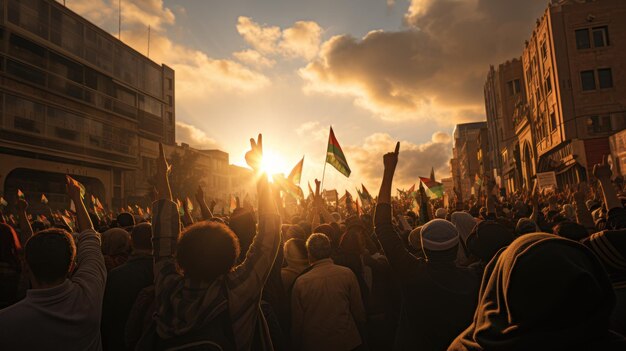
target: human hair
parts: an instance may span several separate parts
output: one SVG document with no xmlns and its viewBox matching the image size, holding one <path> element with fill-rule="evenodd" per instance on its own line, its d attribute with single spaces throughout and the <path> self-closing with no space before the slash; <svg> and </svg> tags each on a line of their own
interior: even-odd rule
<svg viewBox="0 0 626 351">
<path fill-rule="evenodd" d="M 307 252 L 311 261 L 314 261 L 329 258 L 331 254 L 332 250 L 329 238 L 324 234 L 318 233 L 314 233 L 307 239 L 306 244 Z"/>
<path fill-rule="evenodd" d="M 33 276 L 39 283 L 50 284 L 57 282 L 67 276 L 69 272 L 76 255 L 76 248 L 73 237 L 65 230 L 56 228 L 42 231 L 35 234 L 27 241 L 25 248 L 25 258 L 29 268 Z"/>
<path fill-rule="evenodd" d="M 176 260 L 179 267 L 183 272 L 185 276 L 210 282 L 223 275 L 229 272 L 235 264 L 240 252 L 239 240 L 233 231 L 227 225 L 220 223 L 207 221 L 203 221 L 192 225 L 186 228 L 179 237 L 176 255 Z"/>
<path fill-rule="evenodd" d="M 135 225 L 135 219 L 133 215 L 131 213 L 123 212 L 124 213 L 120 213 L 117 217 L 117 222 L 119 226 L 120 227 L 124 228 L 125 227 L 130 227 Z"/>
<path fill-rule="evenodd" d="M 152 227 L 150 223 L 140 223 L 134 227 L 131 233 L 131 238 L 132 246 L 134 250 L 152 250 Z"/>
</svg>

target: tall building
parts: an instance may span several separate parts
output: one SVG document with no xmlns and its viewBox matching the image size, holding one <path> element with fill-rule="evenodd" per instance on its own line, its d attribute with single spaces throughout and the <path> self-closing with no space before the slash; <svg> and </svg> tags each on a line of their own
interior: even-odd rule
<svg viewBox="0 0 626 351">
<path fill-rule="evenodd" d="M 626 2 L 622 0 L 581 1 L 563 0 L 552 2 L 538 20 L 530 38 L 526 43 L 522 56 L 527 106 L 521 108 L 518 129 L 524 180 L 528 183 L 537 172 L 556 172 L 558 185 L 574 184 L 587 178 L 592 170 L 593 165 L 601 161 L 602 156 L 611 153 L 609 136 L 626 128 L 626 42 L 620 39 L 626 37 Z"/>
<path fill-rule="evenodd" d="M 500 179 L 500 186 L 510 192 L 521 185 L 521 170 L 516 161 L 515 155 L 519 153 L 514 121 L 514 114 L 518 105 L 525 104 L 524 78 L 521 59 L 515 58 L 499 65 L 497 67 L 491 66 L 484 87 L 485 108 L 489 133 L 488 138 L 490 143 L 489 147 L 495 179 Z"/>
<path fill-rule="evenodd" d="M 0 117 L 0 184 L 5 197 L 12 202 L 18 188 L 23 190 L 30 200 L 37 200 L 41 193 L 45 193 L 52 206 L 66 207 L 69 200 L 65 197 L 64 175 L 68 173 L 80 181 L 108 207 L 118 208 L 124 205 L 124 197 L 128 194 L 126 181 L 128 173 L 137 172 L 145 160 L 154 156 L 159 142 L 169 145 L 175 145 L 174 71 L 166 65 L 159 65 L 54 0 L 0 0 Z"/>
<path fill-rule="evenodd" d="M 485 145 L 478 142 L 481 129 L 486 136 L 487 122 L 475 122 L 456 125 L 453 135 L 454 136 L 453 157 L 451 161 L 451 165 L 453 176 L 454 186 L 461 194 L 464 200 L 468 199 L 473 193 L 475 175 L 481 174 L 478 158 L 479 151 L 484 154 L 488 152 L 486 148 L 482 149 Z"/>
</svg>

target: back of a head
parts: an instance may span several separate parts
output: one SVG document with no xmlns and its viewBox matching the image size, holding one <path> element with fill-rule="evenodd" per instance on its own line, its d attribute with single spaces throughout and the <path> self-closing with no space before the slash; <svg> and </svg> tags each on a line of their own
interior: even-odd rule
<svg viewBox="0 0 626 351">
<path fill-rule="evenodd" d="M 135 225 L 135 221 L 134 217 L 131 213 L 123 212 L 124 213 L 120 213 L 117 217 L 117 222 L 119 226 L 123 228 L 127 227 L 131 227 Z"/>
<path fill-rule="evenodd" d="M 324 234 L 319 233 L 315 233 L 310 236 L 306 242 L 307 251 L 310 261 L 315 261 L 330 258 L 332 251 L 330 241 L 328 237 Z"/>
<path fill-rule="evenodd" d="M 320 233 L 326 235 L 329 239 L 331 243 L 331 248 L 335 249 L 339 247 L 339 243 L 341 239 L 341 235 L 340 231 L 337 230 L 337 228 L 329 224 L 322 224 L 313 229 L 314 233 Z"/>
<path fill-rule="evenodd" d="M 286 261 L 289 266 L 295 266 L 306 265 L 308 262 L 306 244 L 306 240 L 292 238 L 286 241 L 284 245 L 284 256 Z"/>
<path fill-rule="evenodd" d="M 438 208 L 435 212 L 435 218 L 444 219 L 446 218 L 447 214 L 447 210 L 444 208 Z"/>
<path fill-rule="evenodd" d="M 233 232 L 237 235 L 241 247 L 242 255 L 246 253 L 253 240 L 253 239 L 256 234 L 256 221 L 253 213 L 248 210 L 241 208 L 237 208 L 233 213 L 229 222 L 229 226 Z"/>
<path fill-rule="evenodd" d="M 176 255 L 176 260 L 179 266 L 183 271 L 185 276 L 209 282 L 213 281 L 220 276 L 229 272 L 235 264 L 240 252 L 239 241 L 237 237 L 229 227 L 220 223 L 207 221 L 203 221 L 187 227 L 181 234 L 178 243 Z"/>
<path fill-rule="evenodd" d="M 76 247 L 73 238 L 69 232 L 61 229 L 50 229 L 36 233 L 30 238 L 26 244 L 25 251 L 25 258 L 29 268 L 34 278 L 40 283 L 50 284 L 58 282 L 64 279 L 67 275 L 74 260 L 76 253 Z"/>
<path fill-rule="evenodd" d="M 519 236 L 526 234 L 533 233 L 541 231 L 540 230 L 536 223 L 532 220 L 529 218 L 523 217 L 518 220 L 515 230 L 516 235 Z"/>
<path fill-rule="evenodd" d="M 553 227 L 553 231 L 556 235 L 576 241 L 579 241 L 589 236 L 589 234 L 586 228 L 580 224 L 572 221 L 562 221 Z"/>
<path fill-rule="evenodd" d="M 130 234 L 125 230 L 121 228 L 111 228 L 101 234 L 102 246 L 102 254 L 111 256 L 127 254 L 130 252 L 131 243 Z"/>
<path fill-rule="evenodd" d="M 355 225 L 354 226 L 348 227 L 345 233 L 341 237 L 339 247 L 343 253 L 355 255 L 361 255 L 365 251 L 364 243 L 362 237 L 364 228 Z"/>
<path fill-rule="evenodd" d="M 422 247 L 426 255 L 429 260 L 435 260 L 454 261 L 456 258 L 459 241 L 459 235 L 455 226 L 449 221 L 442 219 L 433 219 L 421 227 L 420 234 Z"/>
<path fill-rule="evenodd" d="M 482 221 L 476 225 L 474 229 L 468 238 L 466 243 L 469 251 L 484 262 L 489 262 L 494 255 L 502 248 L 510 244 L 514 240 L 513 233 L 500 223 L 493 221 Z"/>
<path fill-rule="evenodd" d="M 150 223 L 140 223 L 133 228 L 131 235 L 132 246 L 134 250 L 152 251 L 152 227 Z"/>
</svg>

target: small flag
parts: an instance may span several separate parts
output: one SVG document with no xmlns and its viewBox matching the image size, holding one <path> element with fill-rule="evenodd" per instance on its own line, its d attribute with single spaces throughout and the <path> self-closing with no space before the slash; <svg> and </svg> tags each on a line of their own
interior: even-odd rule
<svg viewBox="0 0 626 351">
<path fill-rule="evenodd" d="M 83 184 L 82 184 L 70 176 L 68 175 L 66 175 L 66 180 L 67 178 L 68 182 L 72 183 L 75 185 L 79 186 L 81 198 L 85 199 L 84 198 L 86 193 L 86 190 Z"/>
<path fill-rule="evenodd" d="M 479 186 L 479 187 L 482 186 L 482 180 L 477 173 L 475 176 L 475 184 Z"/>
<path fill-rule="evenodd" d="M 70 199 L 70 210 L 74 212 L 76 212 L 76 207 L 73 200 Z M 66 211 L 67 213 L 67 210 Z"/>
<path fill-rule="evenodd" d="M 186 199 L 186 203 L 188 211 L 191 212 L 192 212 L 194 208 L 192 203 L 190 199 L 189 198 L 188 196 Z"/>
<path fill-rule="evenodd" d="M 0 206 L 6 207 L 8 204 L 8 202 L 2 197 L 0 197 Z"/>
<path fill-rule="evenodd" d="M 41 197 L 41 203 L 45 205 L 46 203 L 47 205 L 49 201 L 48 200 L 46 196 L 44 195 L 46 194 L 42 194 Z"/>
<path fill-rule="evenodd" d="M 184 215 L 184 210 L 182 204 L 182 202 L 178 199 L 176 199 L 176 201 L 178 209 L 179 215 L 182 216 Z"/>
<path fill-rule="evenodd" d="M 435 181 L 432 181 L 430 178 L 420 177 L 420 181 L 423 183 L 429 194 L 430 199 L 431 198 L 442 198 L 443 196 L 443 184 Z"/>
<path fill-rule="evenodd" d="M 23 192 L 19 189 L 17 191 L 17 195 L 20 200 L 25 200 L 25 196 Z"/>
<path fill-rule="evenodd" d="M 127 211 L 132 214 L 133 212 L 134 214 L 134 212 L 131 206 L 129 205 L 127 205 Z"/>
<path fill-rule="evenodd" d="M 413 194 L 415 191 L 415 184 L 413 184 L 409 189 L 407 192 L 409 193 L 407 194 Z"/>
<path fill-rule="evenodd" d="M 370 202 L 372 201 L 372 197 L 371 195 L 363 184 L 362 185 L 362 192 L 364 197 Z"/>
<path fill-rule="evenodd" d="M 298 185 L 300 184 L 303 167 L 304 157 L 304 155 L 301 160 L 294 167 L 287 178 L 289 180 L 294 184 Z"/>
<path fill-rule="evenodd" d="M 331 126 L 329 137 L 327 151 L 326 162 L 330 164 L 335 168 L 341 173 L 347 177 L 349 177 L 351 173 L 348 163 L 335 135 L 333 130 Z"/>
</svg>

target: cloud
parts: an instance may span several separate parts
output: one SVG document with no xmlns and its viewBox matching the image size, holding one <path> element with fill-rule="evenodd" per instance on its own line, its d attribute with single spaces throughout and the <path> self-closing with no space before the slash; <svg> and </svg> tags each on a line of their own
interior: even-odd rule
<svg viewBox="0 0 626 351">
<path fill-rule="evenodd" d="M 263 55 L 270 56 L 282 56 L 288 58 L 303 58 L 309 60 L 315 57 L 319 49 L 321 39 L 322 29 L 316 22 L 310 21 L 297 21 L 290 27 L 282 30 L 277 26 L 271 26 L 254 22 L 250 17 L 240 16 L 237 23 L 237 30 L 244 40 L 258 52 Z"/>
<path fill-rule="evenodd" d="M 122 3 L 122 41 L 143 54 L 147 54 L 147 38 L 148 24 L 151 28 L 150 45 L 150 58 L 157 63 L 165 63 L 176 71 L 176 88 L 177 100 L 199 99 L 217 91 L 246 92 L 254 91 L 267 87 L 271 81 L 263 74 L 233 60 L 212 58 L 202 51 L 174 42 L 168 36 L 167 30 L 175 24 L 175 16 L 171 9 L 165 7 L 162 0 L 142 0 L 132 2 L 126 1 Z M 68 7 L 100 26 L 108 30 L 113 34 L 117 34 L 117 1 L 111 0 L 75 0 L 68 2 Z M 184 8 L 178 7 L 176 12 L 184 14 Z"/>
<path fill-rule="evenodd" d="M 180 121 L 176 121 L 176 131 L 177 141 L 189 144 L 191 147 L 203 150 L 209 149 L 213 149 L 220 148 L 218 144 L 215 140 L 211 138 L 202 130 L 192 125 Z"/>
<path fill-rule="evenodd" d="M 419 176 L 429 177 L 432 166 L 438 175 L 449 174 L 448 162 L 451 155 L 451 136 L 442 132 L 437 132 L 432 135 L 432 140 L 421 144 L 416 144 L 409 141 L 401 141 L 399 160 L 394 178 L 394 186 L 400 188 L 407 188 L 416 183 Z M 380 184 L 383 171 L 382 158 L 384 154 L 393 151 L 396 141 L 391 135 L 384 133 L 376 133 L 367 137 L 361 145 L 346 145 L 345 150 L 346 157 L 356 176 L 360 177 L 366 185 Z"/>
<path fill-rule="evenodd" d="M 321 142 L 325 142 L 328 137 L 328 127 L 322 125 L 317 121 L 309 121 L 300 125 L 296 130 L 297 135 L 310 141 Z"/>
<path fill-rule="evenodd" d="M 265 68 L 272 67 L 276 64 L 276 60 L 266 58 L 258 51 L 250 49 L 245 50 L 233 53 L 233 55 L 236 59 L 245 64 L 250 66 L 254 66 L 258 68 Z"/>
<path fill-rule="evenodd" d="M 334 36 L 323 43 L 317 57 L 300 70 L 300 75 L 305 81 L 305 92 L 348 96 L 354 98 L 355 104 L 368 110 L 384 120 L 399 121 L 429 119 L 447 125 L 474 120 L 484 119 L 484 105 L 482 97 L 482 87 L 489 64 L 496 64 L 521 55 L 524 39 L 529 36 L 536 17 L 540 15 L 546 3 L 539 0 L 512 2 L 497 0 L 413 0 L 404 19 L 405 29 L 398 31 L 371 31 L 361 39 L 348 35 Z"/>
</svg>

